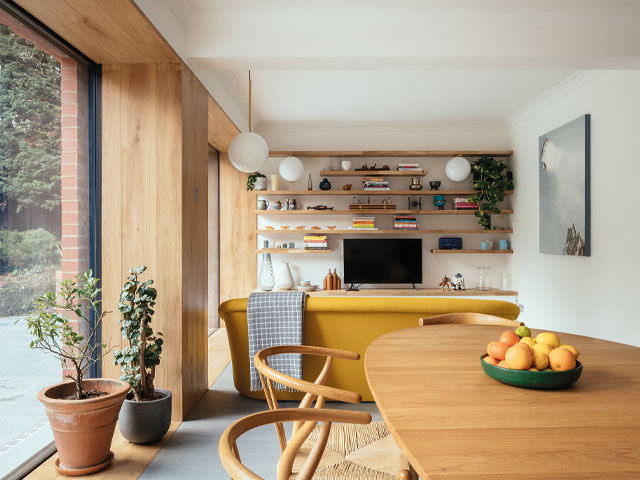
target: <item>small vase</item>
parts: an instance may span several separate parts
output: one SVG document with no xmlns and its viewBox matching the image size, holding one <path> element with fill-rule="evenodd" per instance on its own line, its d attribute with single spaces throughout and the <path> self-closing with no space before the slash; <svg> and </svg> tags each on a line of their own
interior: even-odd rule
<svg viewBox="0 0 640 480">
<path fill-rule="evenodd" d="M 274 287 L 275 283 L 273 270 L 270 253 L 263 254 L 260 272 L 258 280 L 258 286 L 261 290 L 266 291 L 271 291 Z"/>
<path fill-rule="evenodd" d="M 420 178 L 418 177 L 412 177 L 411 179 L 411 183 L 409 187 L 410 190 L 415 191 L 422 190 L 423 186 L 420 183 Z"/>
<path fill-rule="evenodd" d="M 294 286 L 294 280 L 288 262 L 283 262 L 278 272 L 277 278 L 275 284 L 278 289 L 285 290 L 291 290 Z"/>
<path fill-rule="evenodd" d="M 257 177 L 254 186 L 255 190 L 264 191 L 262 190 L 267 190 L 268 181 L 266 177 Z"/>
<path fill-rule="evenodd" d="M 352 162 L 348 160 L 344 160 L 341 162 L 342 170 L 344 171 L 348 171 L 351 169 L 352 163 Z"/>
<path fill-rule="evenodd" d="M 328 180 L 327 178 L 322 178 L 324 179 L 320 182 L 319 187 L 322 190 L 328 190 L 331 188 L 331 184 Z"/>
</svg>

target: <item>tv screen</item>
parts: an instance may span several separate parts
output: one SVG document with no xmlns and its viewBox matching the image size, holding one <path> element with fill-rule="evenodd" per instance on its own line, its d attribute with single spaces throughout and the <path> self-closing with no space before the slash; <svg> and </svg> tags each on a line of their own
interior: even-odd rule
<svg viewBox="0 0 640 480">
<path fill-rule="evenodd" d="M 422 283 L 422 239 L 344 239 L 343 243 L 344 261 L 344 284 L 383 284 Z"/>
</svg>

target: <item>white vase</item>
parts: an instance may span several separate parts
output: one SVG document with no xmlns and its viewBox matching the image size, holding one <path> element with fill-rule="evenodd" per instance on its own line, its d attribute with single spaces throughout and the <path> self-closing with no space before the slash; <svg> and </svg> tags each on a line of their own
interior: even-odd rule
<svg viewBox="0 0 640 480">
<path fill-rule="evenodd" d="M 254 186 L 255 190 L 267 190 L 267 187 L 268 181 L 266 177 L 257 177 L 255 181 L 255 185 Z"/>
<path fill-rule="evenodd" d="M 288 262 L 282 262 L 280 267 L 276 276 L 276 280 L 275 285 L 278 289 L 285 290 L 289 290 L 293 288 L 295 284 Z"/>
<path fill-rule="evenodd" d="M 342 168 L 344 171 L 348 171 L 351 169 L 352 163 L 351 161 L 347 160 L 343 160 L 341 163 Z"/>
</svg>

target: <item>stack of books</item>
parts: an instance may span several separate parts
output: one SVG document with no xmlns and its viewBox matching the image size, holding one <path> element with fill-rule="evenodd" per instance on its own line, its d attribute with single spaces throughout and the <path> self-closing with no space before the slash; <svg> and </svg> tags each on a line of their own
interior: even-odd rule
<svg viewBox="0 0 640 480">
<path fill-rule="evenodd" d="M 419 230 L 419 226 L 417 220 L 415 216 L 403 215 L 399 216 L 394 216 L 394 230 Z"/>
<path fill-rule="evenodd" d="M 478 206 L 475 202 L 471 202 L 468 198 L 454 198 L 453 201 L 453 209 L 456 210 L 478 210 Z"/>
<path fill-rule="evenodd" d="M 327 250 L 327 237 L 322 235 L 309 235 L 304 237 L 304 250 Z"/>
<path fill-rule="evenodd" d="M 375 225 L 375 217 L 364 217 L 352 217 L 352 230 L 376 230 Z"/>
<path fill-rule="evenodd" d="M 384 177 L 363 177 L 363 191 L 390 191 L 389 182 L 384 179 Z"/>
<path fill-rule="evenodd" d="M 423 170 L 418 163 L 399 163 L 398 166 L 398 171 L 413 171 L 421 173 L 423 172 Z"/>
</svg>

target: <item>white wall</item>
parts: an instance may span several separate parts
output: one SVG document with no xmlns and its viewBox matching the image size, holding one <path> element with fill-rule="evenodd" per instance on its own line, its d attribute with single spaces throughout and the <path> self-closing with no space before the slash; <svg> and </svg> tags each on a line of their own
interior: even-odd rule
<svg viewBox="0 0 640 480">
<path fill-rule="evenodd" d="M 349 149 L 509 149 L 508 141 L 502 125 L 487 124 L 465 125 L 426 125 L 401 128 L 390 126 L 352 125 L 334 126 L 327 128 L 303 126 L 282 128 L 272 127 L 259 130 L 265 137 L 271 150 L 290 149 L 312 150 Z M 435 287 L 445 273 L 450 277 L 459 272 L 464 275 L 468 287 L 475 287 L 477 282 L 477 266 L 490 265 L 496 276 L 501 278 L 504 271 L 509 271 L 509 255 L 478 255 L 432 254 L 429 249 L 436 248 L 440 235 L 418 235 L 423 241 L 423 287 Z M 307 279 L 320 286 L 329 268 L 336 268 L 342 277 L 342 235 L 328 235 L 330 254 L 306 255 L 278 254 L 273 256 L 276 274 L 281 261 L 289 261 L 295 280 Z M 442 189 L 471 189 L 471 182 L 455 184 L 446 178 L 443 167 L 448 159 L 438 158 L 423 159 L 368 158 L 352 160 L 354 169 L 365 163 L 382 165 L 387 164 L 393 169 L 403 160 L 418 160 L 429 173 L 421 180 L 427 190 L 429 180 L 442 180 Z M 297 225 L 316 226 L 337 225 L 337 229 L 346 229 L 350 224 L 352 215 L 339 216 L 290 216 L 286 217 L 258 216 L 259 229 L 266 225 L 290 225 L 292 229 Z M 424 229 L 452 228 L 480 228 L 474 215 L 464 217 L 444 216 L 418 216 L 419 223 Z M 306 168 L 301 180 L 293 184 L 280 180 L 280 189 L 307 190 L 308 173 L 312 174 L 313 188 L 317 190 L 320 180 L 319 172 L 330 164 L 327 158 L 303 158 Z M 308 205 L 323 204 L 346 210 L 353 196 L 298 196 L 304 210 Z M 258 241 L 259 247 L 266 238 L 281 243 L 293 241 L 300 248 L 303 243 L 302 235 L 273 234 L 259 235 Z M 475 235 L 462 235 L 465 248 L 479 248 L 481 238 L 511 238 L 508 234 Z M 341 189 L 343 184 L 351 183 L 354 189 L 361 189 L 361 178 L 330 178 L 332 189 Z M 392 229 L 392 215 L 381 215 L 376 217 L 377 228 Z M 281 159 L 271 158 L 261 172 L 268 176 L 276 172 Z M 392 189 L 407 189 L 410 181 L 407 177 L 390 179 Z M 391 199 L 402 209 L 407 209 L 407 196 L 396 196 Z M 424 197 L 424 208 L 433 209 L 430 197 Z M 495 223 L 509 225 L 510 219 L 506 218 Z M 264 198 L 284 201 L 287 196 Z M 380 201 L 382 197 L 372 196 Z M 493 282 L 497 287 L 497 277 Z"/>
<path fill-rule="evenodd" d="M 640 317 L 638 305 L 638 274 L 640 267 L 640 217 L 637 212 L 640 163 L 638 152 L 640 129 L 640 71 L 582 72 L 555 91 L 551 92 L 511 120 L 509 132 L 514 155 L 513 162 L 516 186 L 513 202 L 515 212 L 513 242 L 515 251 L 512 260 L 520 294 L 520 301 L 525 307 L 522 319 L 533 327 L 571 332 L 640 346 Z M 591 257 L 571 257 L 538 253 L 539 224 L 538 207 L 538 136 L 587 113 L 591 114 Z"/>
</svg>

